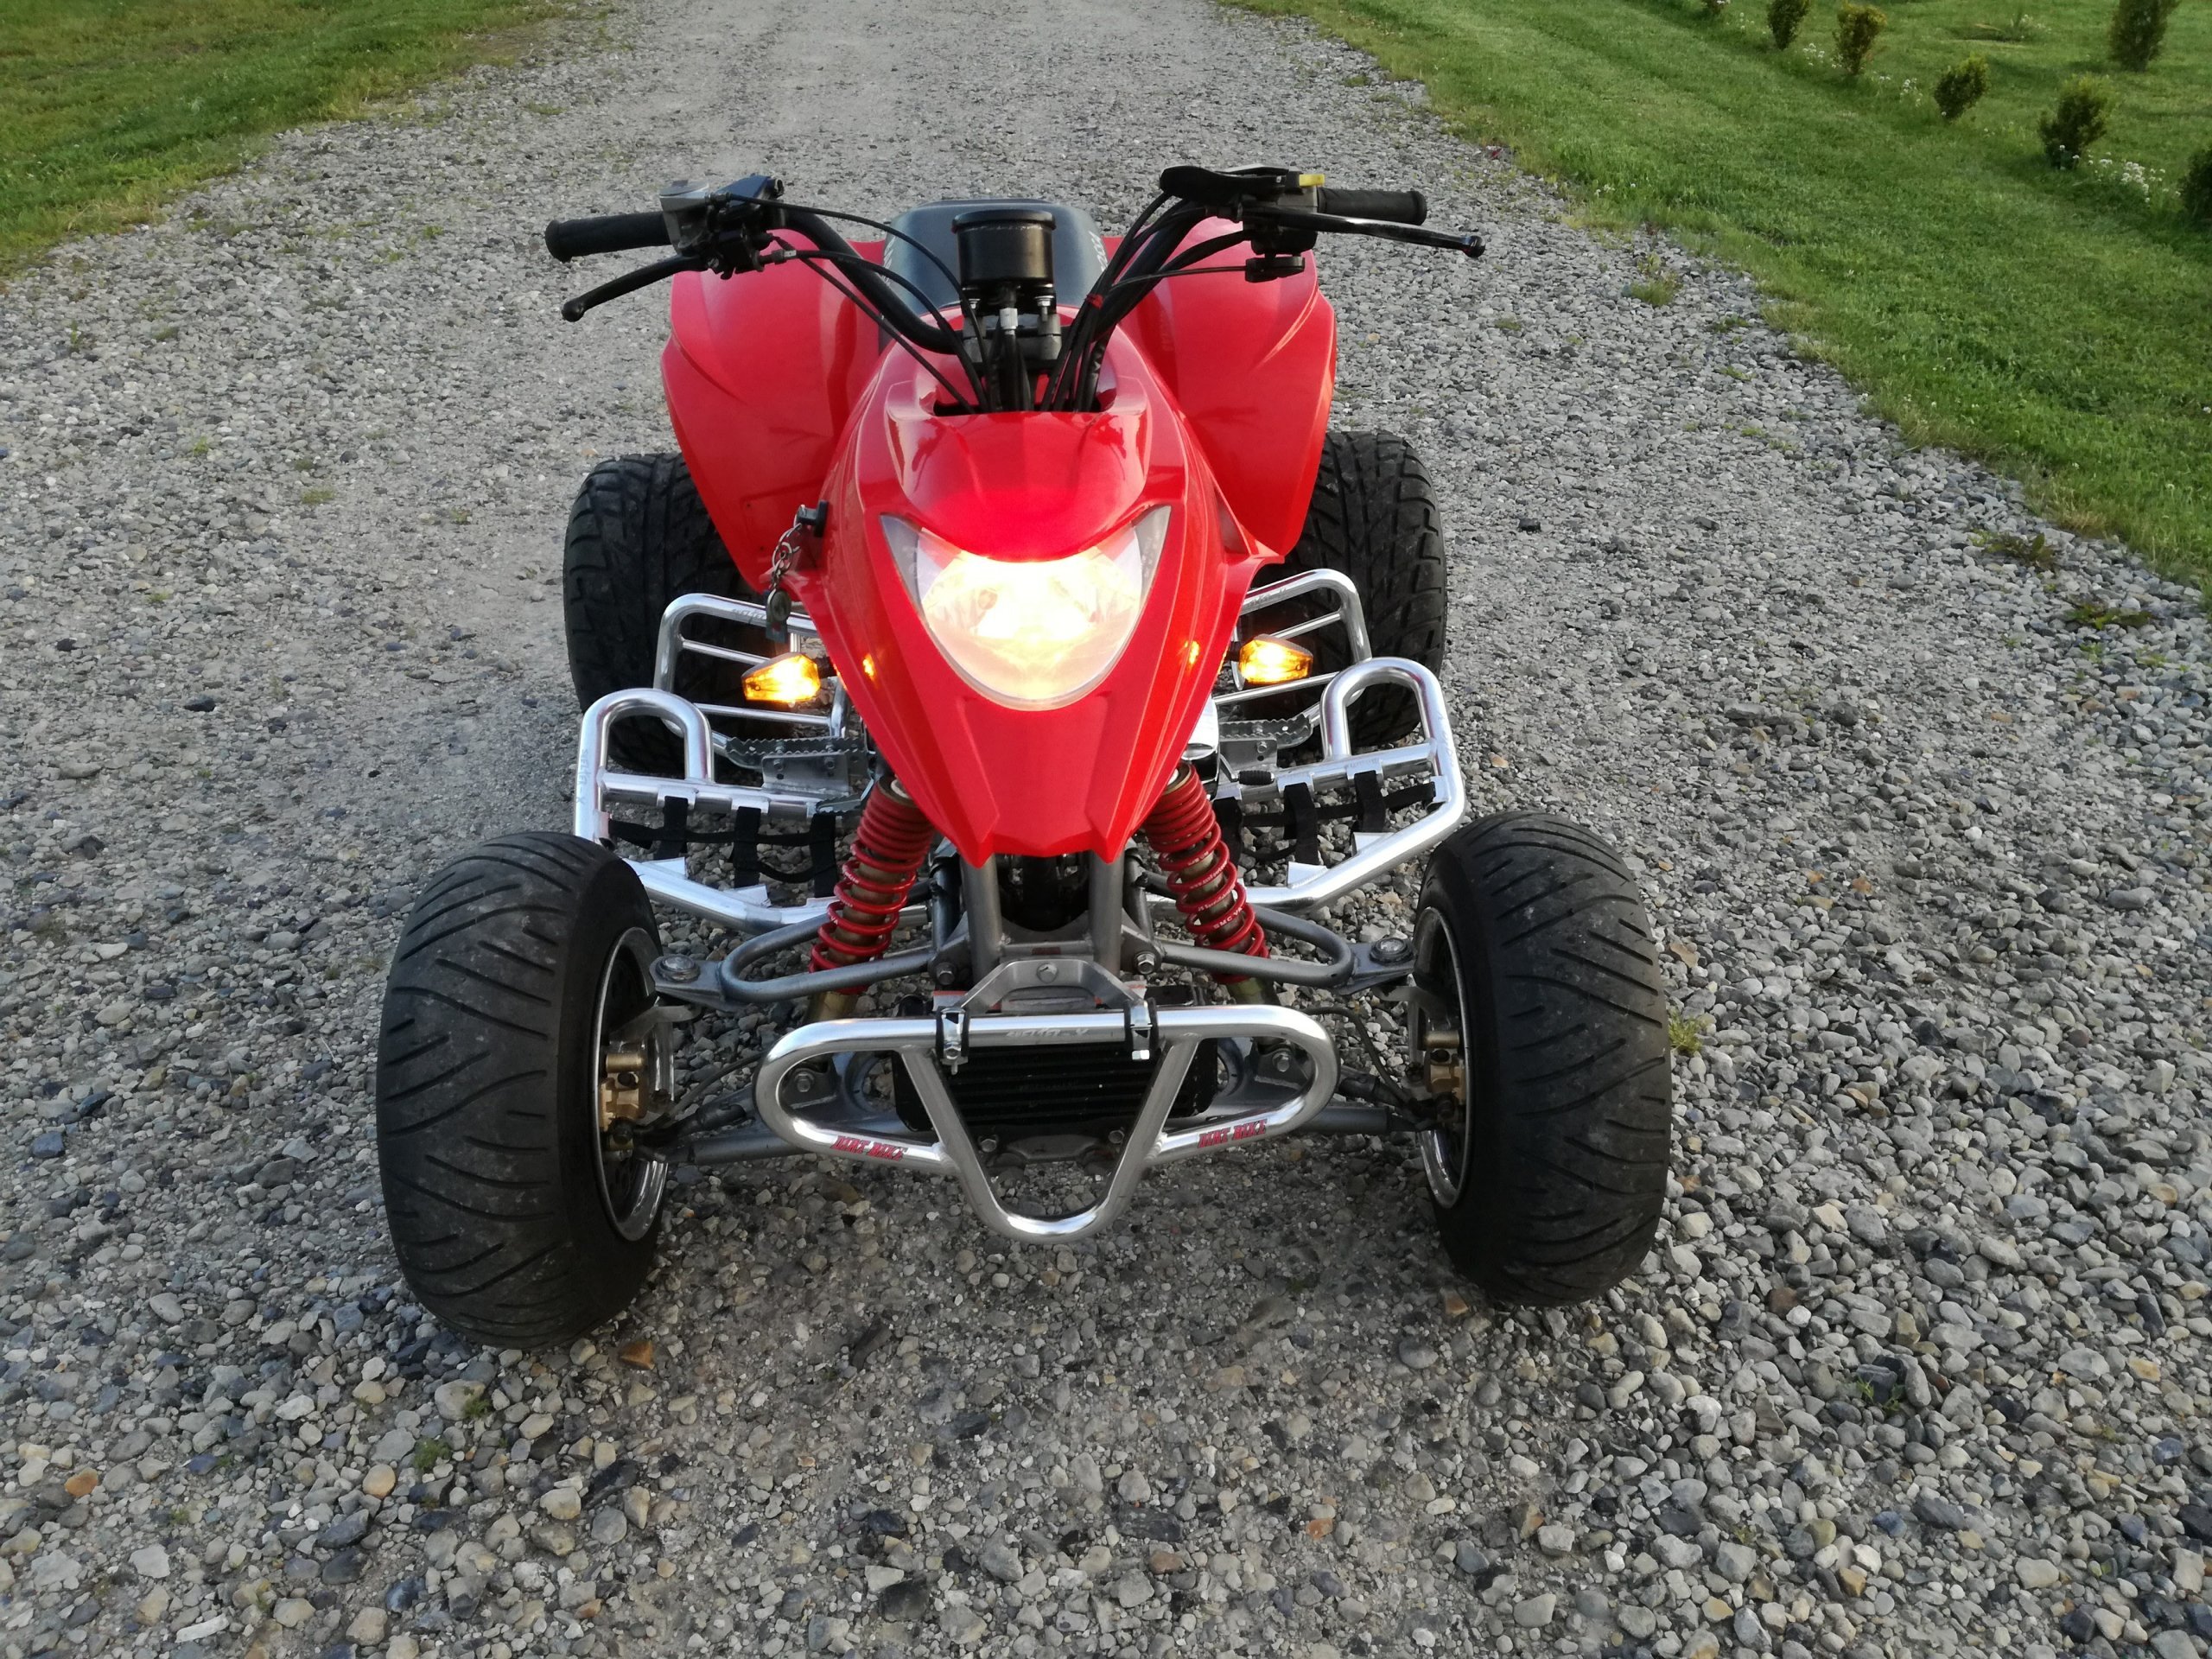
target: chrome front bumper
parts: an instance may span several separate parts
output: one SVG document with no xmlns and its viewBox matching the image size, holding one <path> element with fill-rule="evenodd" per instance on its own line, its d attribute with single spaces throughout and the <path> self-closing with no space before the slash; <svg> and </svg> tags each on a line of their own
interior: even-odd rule
<svg viewBox="0 0 2212 1659">
<path fill-rule="evenodd" d="M 1067 1065 L 1080 1065 L 1084 1052 L 1111 1046 L 1124 1053 L 1157 1053 L 1157 1069 L 1099 1201 L 1073 1215 L 1048 1218 L 1015 1213 L 1002 1203 L 939 1069 L 947 1027 L 932 1018 L 832 1020 L 807 1024 L 779 1040 L 762 1063 L 755 1084 L 755 1109 L 763 1122 L 793 1149 L 954 1174 L 984 1223 L 1017 1242 L 1054 1242 L 1084 1236 L 1110 1224 L 1126 1210 L 1144 1173 L 1159 1165 L 1295 1132 L 1329 1104 L 1338 1075 L 1334 1049 L 1325 1031 L 1305 1014 L 1274 1006 L 1238 1006 L 1139 1010 L 1125 1008 L 1068 1014 L 976 1014 L 963 1020 L 959 1039 L 967 1050 L 1012 1046 L 1065 1047 Z M 1204 1113 L 1173 1129 L 1166 1121 L 1196 1050 L 1208 1041 L 1243 1039 L 1287 1045 L 1305 1052 L 1310 1070 L 1294 1097 L 1271 1109 Z M 809 1063 L 881 1054 L 905 1067 L 929 1116 L 935 1139 L 886 1130 L 880 1119 L 862 1122 L 798 1110 L 784 1098 L 792 1071 Z"/>
</svg>

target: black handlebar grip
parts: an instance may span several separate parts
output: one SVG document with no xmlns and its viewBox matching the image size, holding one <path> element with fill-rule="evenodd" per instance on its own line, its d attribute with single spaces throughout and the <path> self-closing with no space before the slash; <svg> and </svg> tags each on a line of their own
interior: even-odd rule
<svg viewBox="0 0 2212 1659">
<path fill-rule="evenodd" d="M 1382 191 L 1324 188 L 1316 190 L 1316 206 L 1319 212 L 1342 217 L 1418 226 L 1425 223 L 1427 209 L 1426 199 L 1420 191 Z"/>
<path fill-rule="evenodd" d="M 563 263 L 578 257 L 670 245 L 671 239 L 664 216 L 658 211 L 550 221 L 543 234 L 546 246 L 552 257 Z"/>
</svg>

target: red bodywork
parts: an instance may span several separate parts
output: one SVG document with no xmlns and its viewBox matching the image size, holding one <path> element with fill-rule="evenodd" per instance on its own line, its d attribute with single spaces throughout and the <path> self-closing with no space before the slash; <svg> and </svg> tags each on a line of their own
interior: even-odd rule
<svg viewBox="0 0 2212 1659">
<path fill-rule="evenodd" d="M 796 568 L 788 584 L 820 632 L 849 695 L 905 788 L 969 863 L 997 854 L 1119 853 L 1161 792 L 1206 699 L 1253 575 L 1293 545 L 1303 524 L 1327 423 L 1334 370 L 1335 318 L 1312 272 L 1262 284 L 1214 275 L 1160 283 L 1109 347 L 1098 413 L 940 416 L 937 383 L 811 271 L 791 263 L 732 279 L 678 276 L 663 370 L 671 420 L 701 496 L 747 581 L 762 587 L 772 549 L 800 507 L 826 499 L 830 510 L 824 541 Z M 931 640 L 887 548 L 880 518 L 892 514 L 987 558 L 1052 559 L 1091 546 L 1164 503 L 1173 512 L 1136 632 L 1099 685 L 1067 706 L 1039 711 L 1006 707 L 970 686 Z"/>
</svg>

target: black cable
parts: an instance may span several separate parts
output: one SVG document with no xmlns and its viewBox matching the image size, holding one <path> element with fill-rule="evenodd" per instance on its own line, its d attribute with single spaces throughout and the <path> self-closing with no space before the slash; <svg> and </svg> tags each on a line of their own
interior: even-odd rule
<svg viewBox="0 0 2212 1659">
<path fill-rule="evenodd" d="M 957 274 L 923 241 L 888 223 L 849 212 L 802 206 L 802 210 L 826 218 L 842 219 L 875 229 L 912 247 L 944 276 L 952 289 L 971 338 L 980 339 L 980 322 L 967 296 L 963 292 Z M 884 276 L 894 277 L 898 276 L 886 266 L 880 268 Z M 926 302 L 926 297 L 913 290 Z"/>
<path fill-rule="evenodd" d="M 844 211 L 791 204 L 825 218 L 841 219 L 866 226 L 910 245 L 944 275 L 957 294 L 960 283 L 957 276 L 937 254 L 920 240 L 889 224 Z M 880 267 L 887 276 L 896 276 L 887 268 Z"/>
<path fill-rule="evenodd" d="M 1077 409 L 1086 407 L 1095 394 L 1096 377 L 1109 340 L 1142 293 L 1116 308 L 1110 296 L 1134 278 L 1149 275 L 1165 264 L 1191 231 L 1210 216 L 1205 209 L 1186 205 L 1161 217 L 1138 238 L 1142 245 L 1132 252 L 1127 241 L 1119 251 L 1131 254 L 1122 268 L 1127 274 L 1115 283 L 1095 307 L 1088 305 L 1077 321 L 1081 338 L 1055 383 L 1054 391 L 1058 406 Z"/>
<path fill-rule="evenodd" d="M 1211 266 L 1190 265 L 1179 259 L 1167 269 L 1145 276 L 1126 278 L 1106 293 L 1109 296 L 1125 289 L 1140 289 L 1148 291 L 1160 283 L 1174 277 L 1199 275 L 1245 275 L 1243 264 Z M 1096 359 L 1083 373 L 1075 398 L 1076 407 L 1088 403 L 1095 397 L 1096 375 L 1103 371 L 1103 359 L 1113 333 L 1135 308 L 1134 302 L 1096 342 Z M 1193 250 L 1194 256 L 1203 257 L 1220 248 L 1208 243 L 1205 254 Z M 1234 245 L 1241 237 L 1219 238 L 1220 243 Z M 1141 301 L 1144 294 L 1139 293 L 1135 299 Z"/>
<path fill-rule="evenodd" d="M 1154 250 L 1163 237 L 1172 236 L 1177 243 L 1198 219 L 1186 208 L 1141 230 L 1133 226 L 1078 311 L 1064 348 L 1062 359 L 1047 387 L 1047 408 L 1075 407 L 1069 396 L 1083 381 L 1082 364 L 1099 341 L 1102 331 L 1109 334 L 1114 323 L 1102 323 L 1108 296 L 1122 279 L 1122 273 L 1154 257 Z M 1139 219 L 1151 213 L 1154 202 Z"/>
<path fill-rule="evenodd" d="M 897 272 L 875 264 L 856 252 L 840 253 L 827 250 L 799 250 L 785 247 L 791 257 L 804 260 L 825 258 L 840 269 L 858 268 L 899 283 L 914 295 L 926 306 L 928 297 L 912 280 Z M 959 361 L 976 394 L 975 401 L 980 405 L 982 401 L 982 387 L 964 353 L 955 353 L 956 360 Z M 888 320 L 878 318 L 888 327 Z"/>
<path fill-rule="evenodd" d="M 1062 359 L 1047 382 L 1044 407 L 1058 407 L 1075 372 L 1073 365 L 1087 345 L 1090 325 L 1103 303 L 1103 298 L 1142 247 L 1148 235 L 1147 220 L 1169 197 L 1162 192 L 1147 203 L 1124 233 L 1115 252 L 1080 304 L 1064 345 Z"/>
<path fill-rule="evenodd" d="M 1079 365 L 1072 389 L 1072 407 L 1087 409 L 1096 399 L 1096 383 L 1112 334 L 1164 276 L 1194 268 L 1198 263 L 1247 239 L 1250 232 L 1241 229 L 1210 238 L 1169 258 L 1162 254 L 1157 269 L 1137 269 L 1107 291 L 1092 340 L 1086 342 L 1086 360 Z M 1149 249 L 1135 264 L 1141 266 L 1151 262 L 1152 254 Z"/>
<path fill-rule="evenodd" d="M 820 252 L 845 255 L 856 263 L 850 269 L 852 285 L 873 304 L 881 323 L 921 349 L 956 357 L 960 353 L 960 331 L 912 315 L 887 281 L 883 268 L 865 260 L 827 220 L 808 210 L 787 207 L 783 210 L 787 227 L 806 236 Z"/>
<path fill-rule="evenodd" d="M 800 263 L 867 315 L 881 321 L 880 315 L 860 292 L 840 283 L 831 271 L 839 268 L 835 257 L 823 250 L 785 249 L 787 257 Z M 981 412 L 924 356 L 920 349 L 893 329 L 890 330 L 893 340 L 938 382 L 962 413 Z"/>
</svg>

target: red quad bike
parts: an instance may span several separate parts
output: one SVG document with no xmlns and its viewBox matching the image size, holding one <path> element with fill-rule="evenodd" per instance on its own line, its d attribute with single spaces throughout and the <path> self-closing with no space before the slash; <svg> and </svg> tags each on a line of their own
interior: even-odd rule
<svg viewBox="0 0 2212 1659">
<path fill-rule="evenodd" d="M 1294 169 L 1173 168 L 1124 237 L 1107 244 L 1078 208 L 1032 200 L 937 201 L 884 224 L 793 202 L 770 177 L 664 193 L 658 212 L 553 223 L 555 257 L 665 246 L 671 254 L 566 303 L 564 317 L 673 277 L 664 392 L 681 453 L 604 462 L 585 481 L 566 541 L 567 635 L 582 718 L 571 834 L 518 833 L 466 853 L 424 890 L 398 944 L 385 1000 L 376 1089 L 389 1228 L 414 1294 L 448 1326 L 499 1345 L 562 1340 L 620 1312 L 647 1278 L 665 1198 L 677 1170 L 810 1153 L 957 1178 L 982 1224 L 1017 1242 L 1069 1241 L 1114 1222 L 1149 1168 L 1298 1133 L 1412 1136 L 1450 1258 L 1499 1300 L 1554 1305 L 1599 1294 L 1641 1262 L 1662 1210 L 1670 1128 L 1669 1058 L 1663 986 L 1637 887 L 1589 830 L 1533 810 L 1471 821 L 1442 690 L 1446 563 L 1427 477 L 1403 442 L 1329 430 L 1336 326 L 1308 257 L 1321 235 L 1361 235 L 1477 256 L 1478 238 L 1427 229 L 1419 193 L 1339 190 Z M 656 904 L 736 936 L 719 960 L 664 950 Z M 768 1043 L 749 1089 L 702 1099 L 741 1025 Z M 1347 1070 L 1324 1017 L 1368 1053 L 1403 1035 L 1404 1061 Z M 1419 902 L 1361 892 L 1425 855 Z"/>
</svg>

